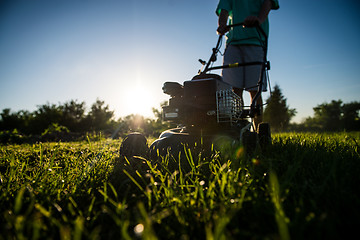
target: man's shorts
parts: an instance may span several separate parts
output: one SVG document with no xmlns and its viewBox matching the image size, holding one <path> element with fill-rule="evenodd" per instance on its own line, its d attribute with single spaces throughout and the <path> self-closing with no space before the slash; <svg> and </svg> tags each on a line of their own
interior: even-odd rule
<svg viewBox="0 0 360 240">
<path fill-rule="evenodd" d="M 222 74 L 224 81 L 237 88 L 244 89 L 248 91 L 257 91 L 260 74 L 262 67 L 261 65 L 254 65 L 250 66 L 231 68 L 223 69 Z M 259 46 L 249 45 L 233 45 L 229 44 L 226 48 L 224 56 L 224 65 L 236 63 L 242 63 L 260 61 L 258 62 L 263 62 L 264 58 L 264 52 L 263 48 Z M 267 92 L 267 87 L 266 80 L 264 72 L 262 81 L 263 85 L 262 90 Z"/>
</svg>

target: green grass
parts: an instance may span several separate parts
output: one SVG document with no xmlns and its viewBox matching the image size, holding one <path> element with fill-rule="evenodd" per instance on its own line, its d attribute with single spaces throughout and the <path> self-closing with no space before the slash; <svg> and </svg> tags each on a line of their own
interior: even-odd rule
<svg viewBox="0 0 360 240">
<path fill-rule="evenodd" d="M 233 154 L 223 154 L 214 151 L 211 156 L 196 154 L 188 150 L 186 160 L 189 167 L 186 171 L 173 156 L 167 156 L 155 163 L 143 158 L 124 160 L 119 157 L 120 140 L 86 141 L 79 143 L 42 143 L 31 145 L 10 145 L 0 147 L 0 239 L 187 239 L 342 239 L 355 231 L 360 222 L 360 133 L 323 134 L 279 134 L 273 136 L 273 145 L 263 152 L 257 152 L 251 157 L 245 155 L 241 148 L 233 149 Z"/>
</svg>

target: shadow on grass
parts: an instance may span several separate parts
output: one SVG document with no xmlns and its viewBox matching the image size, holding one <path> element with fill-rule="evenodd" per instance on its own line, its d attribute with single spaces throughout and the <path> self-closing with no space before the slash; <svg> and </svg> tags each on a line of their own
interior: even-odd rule
<svg viewBox="0 0 360 240">
<path fill-rule="evenodd" d="M 244 155 L 242 148 L 225 149 L 226 154 L 195 155 L 186 156 L 188 170 L 184 171 L 174 157 L 166 156 L 156 163 L 148 161 L 144 157 L 121 161 L 114 169 L 118 192 L 125 198 L 130 210 L 137 213 L 138 202 L 144 203 L 152 223 L 151 228 L 160 239 L 183 238 L 203 239 L 209 237 L 221 236 L 228 239 L 249 238 L 259 239 L 268 238 L 286 238 L 287 230 L 292 239 L 340 239 L 354 233 L 359 222 L 360 198 L 358 187 L 360 180 L 360 159 L 356 140 L 350 138 L 344 141 L 322 137 L 274 137 L 272 146 L 262 151 L 257 150 L 250 156 Z M 282 236 L 281 227 L 285 232 Z"/>
<path fill-rule="evenodd" d="M 275 138 L 272 146 L 267 155 L 263 157 L 265 163 L 276 172 L 278 176 L 283 199 L 283 205 L 286 213 L 290 220 L 289 228 L 292 234 L 293 238 L 305 239 L 342 239 L 348 234 L 353 234 L 359 224 L 360 210 L 360 193 L 358 185 L 360 182 L 360 159 L 358 151 L 358 143 L 354 138 L 348 137 L 344 139 L 336 138 L 329 138 L 322 136 L 316 136 L 311 138 L 302 137 L 298 138 L 290 137 L 281 137 Z"/>
</svg>

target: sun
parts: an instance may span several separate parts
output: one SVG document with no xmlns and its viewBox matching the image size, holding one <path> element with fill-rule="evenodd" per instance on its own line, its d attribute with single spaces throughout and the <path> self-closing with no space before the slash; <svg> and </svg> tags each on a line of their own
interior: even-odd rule
<svg viewBox="0 0 360 240">
<path fill-rule="evenodd" d="M 141 86 L 140 84 L 136 84 L 135 86 L 129 86 L 125 94 L 125 98 L 126 112 L 127 112 L 131 114 L 137 114 L 142 115 L 148 117 L 153 115 L 152 110 L 153 107 L 156 107 L 156 103 L 154 103 L 154 97 L 149 89 L 145 86 Z"/>
</svg>

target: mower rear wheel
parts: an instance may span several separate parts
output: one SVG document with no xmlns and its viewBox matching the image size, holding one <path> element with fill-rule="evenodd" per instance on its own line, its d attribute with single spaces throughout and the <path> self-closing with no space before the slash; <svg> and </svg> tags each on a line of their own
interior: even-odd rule
<svg viewBox="0 0 360 240">
<path fill-rule="evenodd" d="M 270 145 L 271 145 L 271 135 L 270 124 L 268 123 L 260 123 L 258 127 L 258 132 L 260 147 L 263 149 Z"/>
<path fill-rule="evenodd" d="M 258 140 L 258 134 L 255 132 L 253 132 L 247 131 L 243 133 L 242 138 L 242 143 L 245 149 L 246 153 L 251 155 L 255 150 L 257 146 Z"/>
</svg>

